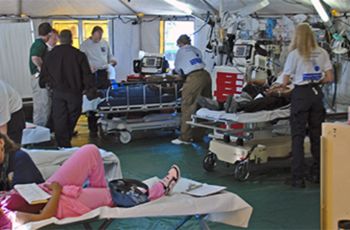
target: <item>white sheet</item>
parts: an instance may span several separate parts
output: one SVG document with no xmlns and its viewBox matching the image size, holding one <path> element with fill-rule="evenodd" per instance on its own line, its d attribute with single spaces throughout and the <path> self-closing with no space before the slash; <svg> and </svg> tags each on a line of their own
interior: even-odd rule
<svg viewBox="0 0 350 230">
<path fill-rule="evenodd" d="M 32 222 L 17 228 L 18 229 L 36 229 L 51 224 L 61 225 L 90 219 L 98 216 L 100 218 L 113 218 L 118 219 L 125 218 L 148 217 L 181 216 L 201 214 L 208 214 L 207 220 L 223 223 L 230 225 L 242 227 L 248 227 L 249 220 L 253 210 L 252 207 L 236 194 L 226 191 L 215 195 L 198 198 L 181 193 L 189 184 L 195 182 L 183 177 L 175 187 L 172 195 L 163 197 L 157 200 L 150 202 L 131 208 L 118 208 L 102 207 L 94 210 L 82 216 L 75 218 L 67 218 L 60 220 L 53 218 L 37 222 Z M 151 178 L 145 182 L 150 185 L 159 179 L 158 178 Z"/>
<path fill-rule="evenodd" d="M 21 144 L 24 145 L 40 143 L 44 142 L 52 140 L 51 139 L 50 131 L 48 128 L 40 126 L 35 125 L 30 123 L 26 123 L 26 127 L 23 131 L 23 135 L 22 137 Z"/>
<path fill-rule="evenodd" d="M 252 113 L 245 113 L 241 112 L 237 113 L 227 113 L 224 111 L 215 111 L 204 108 L 199 109 L 196 113 L 197 116 L 201 118 L 208 119 L 216 121 L 221 120 L 237 122 L 242 123 L 254 123 L 271 121 L 276 119 L 287 118 L 290 116 L 290 109 L 288 108 L 283 107 L 278 109 L 269 111 L 260 111 Z"/>
<path fill-rule="evenodd" d="M 79 148 L 66 148 L 68 149 L 56 150 L 34 150 L 24 149 L 30 156 L 42 174 L 45 180 L 53 174 L 60 166 L 66 160 Z M 112 152 L 108 152 L 99 148 L 101 156 L 103 159 L 105 169 L 105 173 L 107 180 L 111 180 L 115 179 L 122 178 L 122 175 L 119 158 Z"/>
</svg>

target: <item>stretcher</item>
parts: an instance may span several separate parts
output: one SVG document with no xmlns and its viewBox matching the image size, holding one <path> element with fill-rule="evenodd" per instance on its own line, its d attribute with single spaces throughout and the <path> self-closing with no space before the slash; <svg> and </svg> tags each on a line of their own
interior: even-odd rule
<svg viewBox="0 0 350 230">
<path fill-rule="evenodd" d="M 185 219 L 178 224 L 175 229 L 180 228 L 190 217 L 195 216 L 199 218 L 202 229 L 209 229 L 206 220 L 241 227 L 248 227 L 249 220 L 253 210 L 251 206 L 236 194 L 226 191 L 214 195 L 202 197 L 195 197 L 182 193 L 193 181 L 185 178 L 181 178 L 170 196 L 165 196 L 157 200 L 145 203 L 135 207 L 130 208 L 106 207 L 101 207 L 91 211 L 79 217 L 71 218 L 67 218 L 60 220 L 54 217 L 41 221 L 28 223 L 15 229 L 37 229 L 51 224 L 62 225 L 80 222 L 84 222 L 85 229 L 91 229 L 89 225 L 89 220 L 94 221 L 100 219 L 106 220 L 101 224 L 100 229 L 106 229 L 111 222 L 115 219 L 119 219 L 143 217 L 158 217 L 181 216 L 185 216 Z M 160 179 L 154 177 L 144 181 L 150 186 Z"/>
<path fill-rule="evenodd" d="M 258 164 L 267 162 L 269 158 L 282 158 L 290 156 L 290 136 L 276 134 L 275 130 L 289 127 L 289 123 L 285 121 L 289 118 L 290 112 L 290 106 L 288 105 L 277 109 L 269 111 L 260 111 L 252 113 L 246 113 L 242 112 L 236 113 L 227 113 L 224 111 L 213 111 L 206 109 L 200 109 L 192 116 L 192 120 L 187 123 L 193 126 L 214 130 L 213 138 L 210 142 L 209 146 L 209 150 L 203 160 L 203 168 L 207 171 L 213 171 L 218 160 L 234 165 L 234 176 L 236 180 L 243 181 L 249 177 L 249 162 L 254 162 Z M 309 145 L 307 140 L 304 145 Z"/>
<path fill-rule="evenodd" d="M 178 128 L 180 124 L 180 118 L 176 111 L 181 107 L 181 101 L 179 96 L 179 92 L 181 81 L 174 81 L 138 82 L 124 83 L 119 85 L 113 89 L 114 86 L 105 92 L 105 98 L 98 104 L 97 109 L 100 118 L 98 122 L 99 126 L 99 133 L 101 137 L 111 134 L 116 134 L 117 138 L 121 143 L 126 144 L 130 142 L 132 138 L 132 132 L 140 130 L 163 129 L 168 129 L 173 130 Z"/>
<path fill-rule="evenodd" d="M 286 158 L 290 156 L 291 146 L 290 127 L 289 129 L 290 104 L 277 109 L 268 111 L 260 111 L 252 113 L 246 113 L 242 112 L 236 113 L 227 113 L 224 111 L 212 111 L 204 108 L 200 109 L 192 116 L 192 120 L 187 123 L 193 126 L 213 130 L 213 138 L 210 142 L 208 151 L 203 160 L 203 168 L 207 171 L 213 171 L 218 160 L 234 165 L 234 176 L 236 180 L 243 181 L 249 178 L 250 162 L 258 164 L 265 163 L 270 159 L 275 158 Z M 335 112 L 326 114 L 327 119 L 339 119 L 344 118 L 345 112 L 338 113 Z M 306 156 L 310 156 L 310 142 L 307 136 L 304 142 L 304 147 Z"/>
</svg>

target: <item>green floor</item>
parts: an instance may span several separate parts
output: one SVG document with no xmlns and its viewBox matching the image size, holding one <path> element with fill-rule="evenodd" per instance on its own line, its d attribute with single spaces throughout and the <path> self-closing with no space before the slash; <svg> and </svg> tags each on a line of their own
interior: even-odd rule
<svg viewBox="0 0 350 230">
<path fill-rule="evenodd" d="M 127 178 L 134 178 L 142 180 L 156 175 L 160 177 L 164 175 L 169 167 L 174 163 L 178 164 L 181 168 L 182 176 L 203 182 L 227 186 L 228 190 L 239 195 L 254 208 L 248 229 L 320 229 L 319 218 L 319 186 L 308 184 L 306 189 L 294 189 L 284 185 L 284 178 L 288 175 L 288 171 L 285 167 L 289 162 L 272 162 L 262 167 L 254 167 L 251 177 L 245 182 L 239 182 L 235 181 L 232 174 L 233 168 L 223 163 L 219 163 L 215 171 L 210 173 L 206 172 L 202 169 L 202 159 L 207 150 L 206 144 L 186 146 L 178 146 L 170 144 L 170 140 L 174 138 L 174 134 L 155 132 L 139 134 L 127 145 L 115 143 L 112 137 L 108 140 L 93 139 L 89 140 L 85 126 L 80 124 L 79 135 L 72 142 L 77 146 L 87 143 L 95 143 L 100 147 L 116 153 L 121 162 L 123 176 Z M 182 217 L 172 218 L 144 218 L 115 220 L 107 229 L 173 229 Z M 77 223 L 76 225 L 50 226 L 44 229 L 83 229 L 83 225 Z M 190 220 L 181 229 L 200 229 L 197 220 Z M 209 223 L 210 229 L 242 229 L 216 223 Z M 95 230 L 97 225 L 93 225 Z M 101 223 L 97 220 L 96 224 Z"/>
</svg>

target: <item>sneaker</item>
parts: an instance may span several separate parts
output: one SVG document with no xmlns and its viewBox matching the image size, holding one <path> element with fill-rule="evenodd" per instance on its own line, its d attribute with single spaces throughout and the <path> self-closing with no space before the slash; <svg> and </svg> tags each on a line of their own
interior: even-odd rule
<svg viewBox="0 0 350 230">
<path fill-rule="evenodd" d="M 192 143 L 190 142 L 184 141 L 179 138 L 175 139 L 170 142 L 173 144 L 179 145 L 183 144 L 188 145 Z"/>
<path fill-rule="evenodd" d="M 199 105 L 201 106 L 199 107 L 206 108 L 212 110 L 219 110 L 220 107 L 218 102 L 216 100 L 212 100 L 212 99 L 201 96 L 200 95 L 197 99 L 198 106 Z"/>
<path fill-rule="evenodd" d="M 164 194 L 166 195 L 170 194 L 174 187 L 181 177 L 180 170 L 178 166 L 177 165 L 173 165 L 168 172 L 168 175 L 161 180 L 161 182 L 163 185 L 165 190 Z"/>
</svg>

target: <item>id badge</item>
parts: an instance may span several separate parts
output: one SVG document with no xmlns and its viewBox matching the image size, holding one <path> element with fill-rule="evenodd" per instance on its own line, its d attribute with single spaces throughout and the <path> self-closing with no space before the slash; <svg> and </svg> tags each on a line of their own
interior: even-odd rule
<svg viewBox="0 0 350 230">
<path fill-rule="evenodd" d="M 304 73 L 303 76 L 303 81 L 319 81 L 321 79 L 322 75 L 322 73 Z"/>
</svg>

